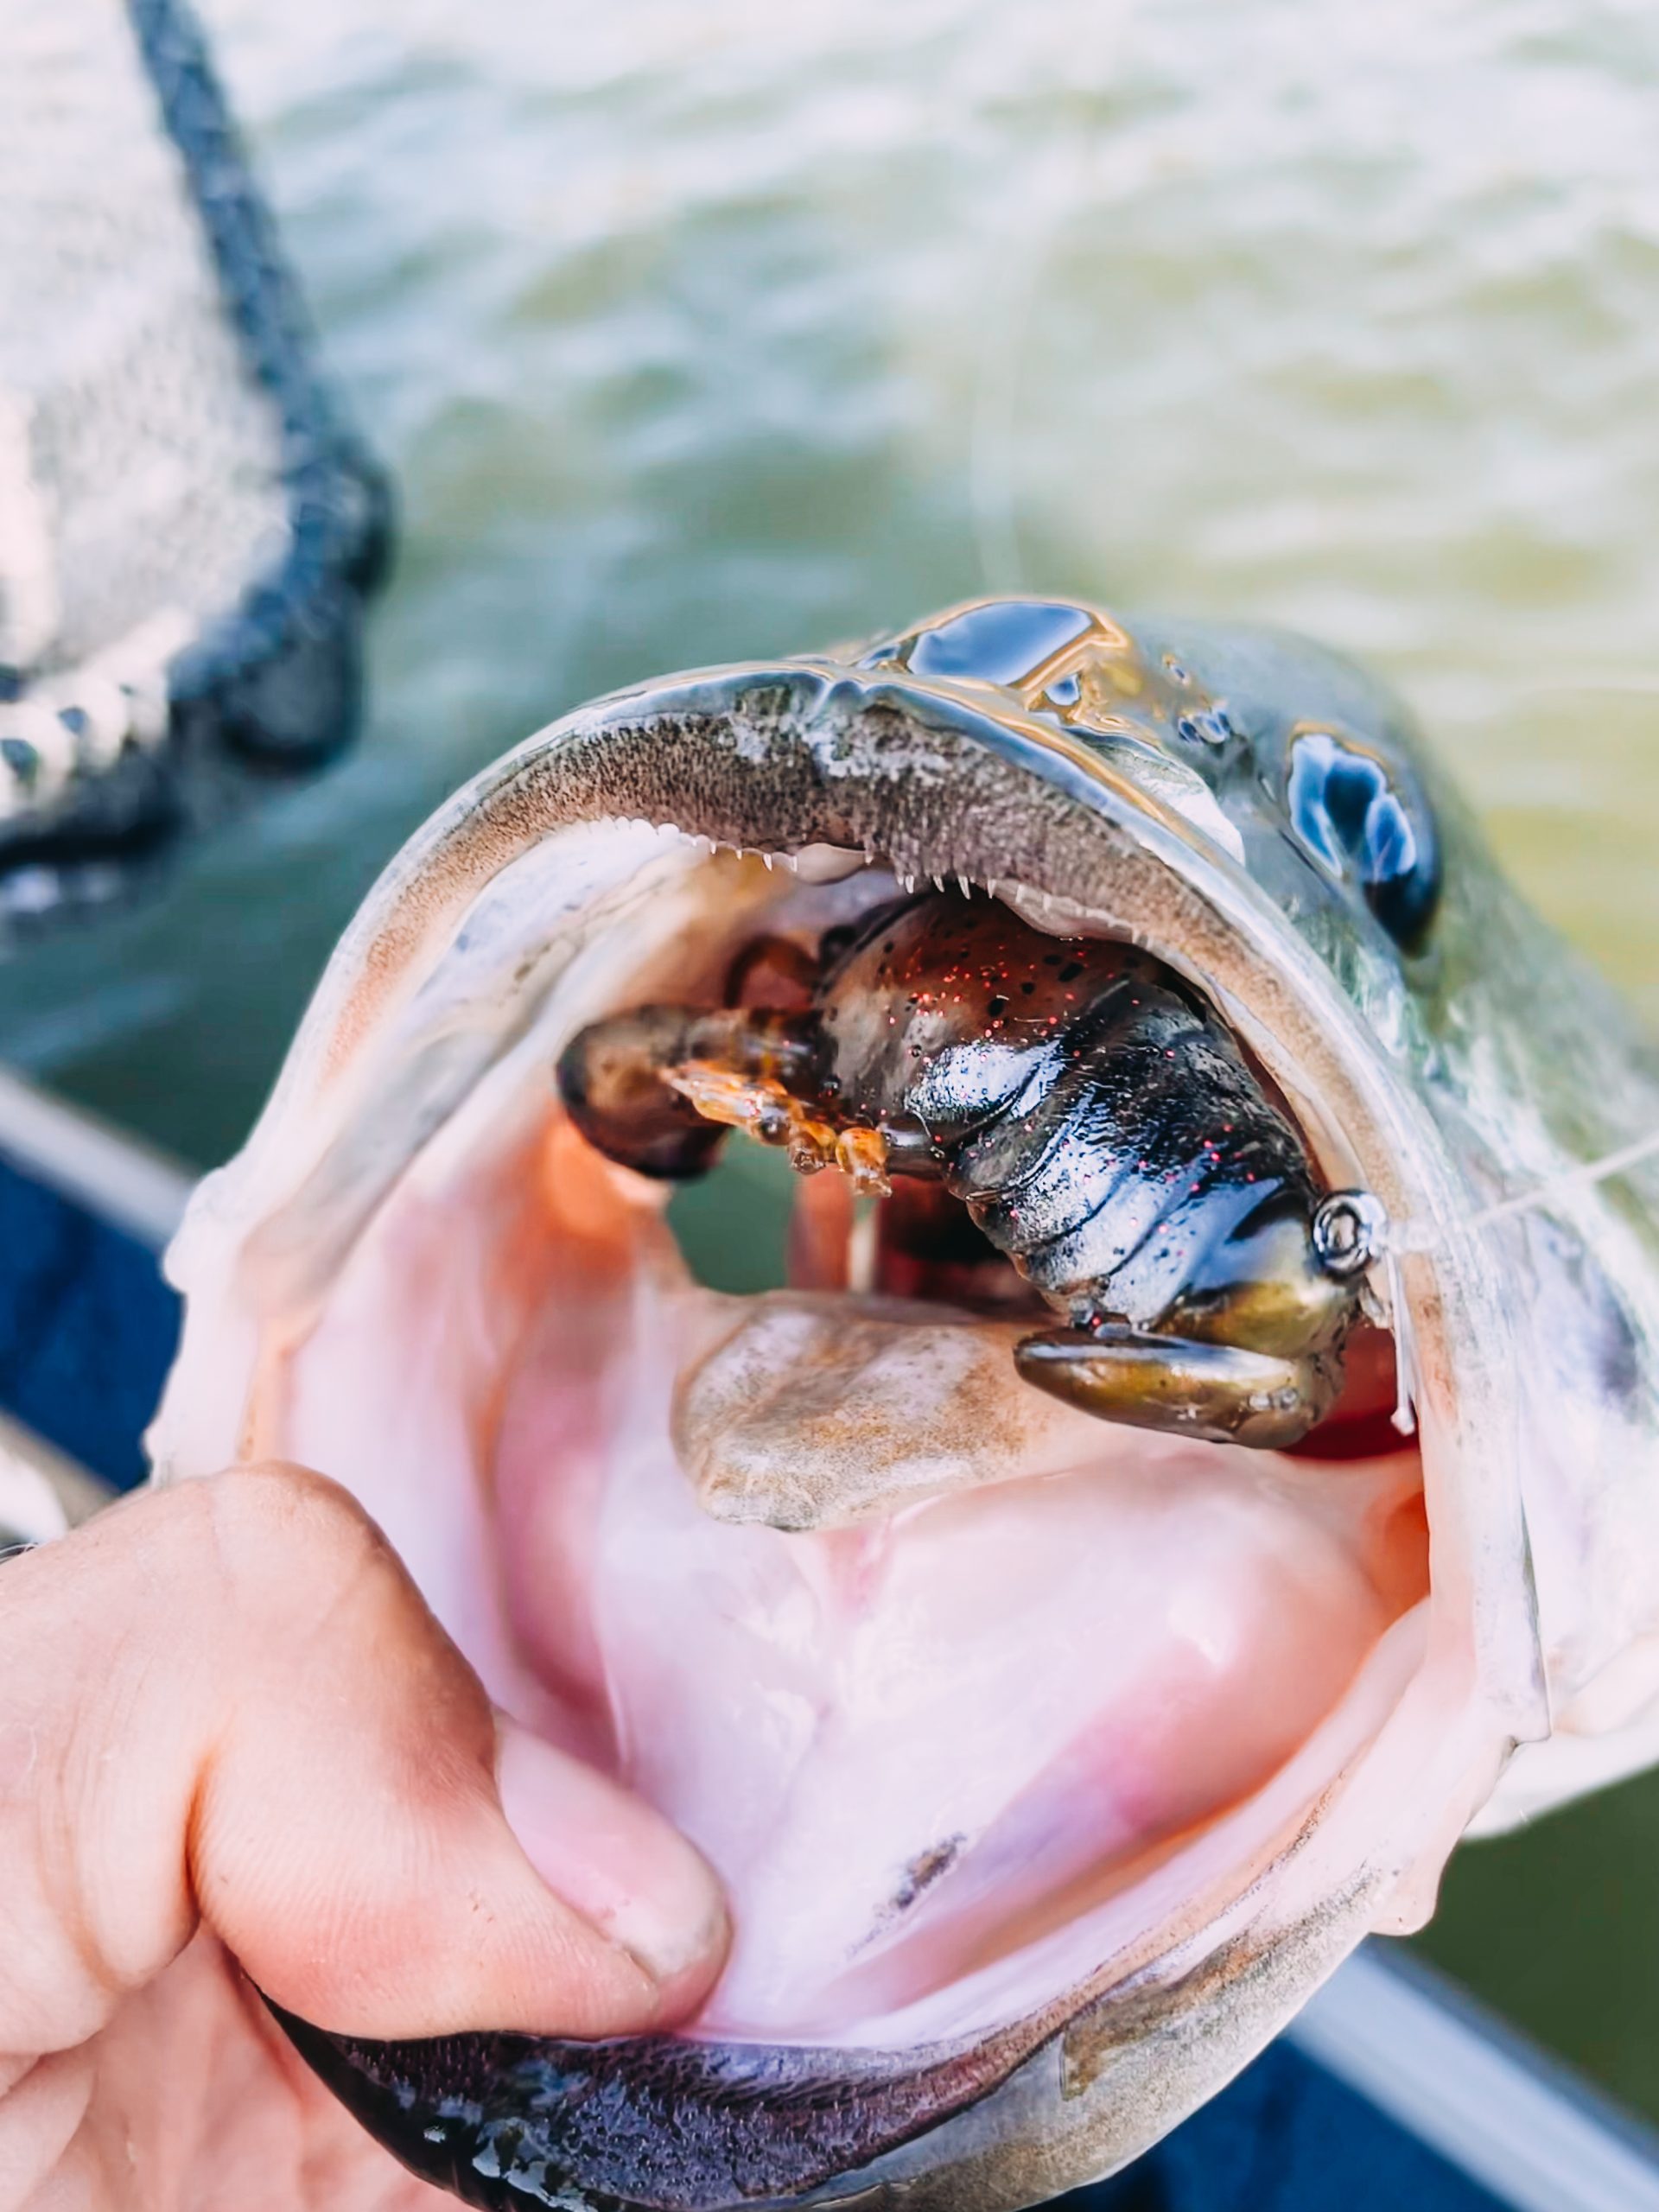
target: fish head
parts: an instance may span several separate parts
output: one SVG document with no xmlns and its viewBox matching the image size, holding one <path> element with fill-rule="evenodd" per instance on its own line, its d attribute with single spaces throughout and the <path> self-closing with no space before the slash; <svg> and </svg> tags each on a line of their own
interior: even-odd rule
<svg viewBox="0 0 1659 2212">
<path fill-rule="evenodd" d="M 1513 1246 L 1482 1230 L 1516 1114 L 1548 1129 L 1529 1061 L 1494 1051 L 1534 941 L 1440 790 L 1399 709 L 1347 664 L 1293 640 L 1121 620 L 1092 607 L 986 602 L 842 652 L 677 676 L 586 706 L 485 770 L 396 857 L 340 942 L 247 1148 L 201 1186 L 168 1261 L 188 1319 L 151 1445 L 162 1480 L 277 1456 L 333 1475 L 378 1520 L 498 1705 L 641 1790 L 694 1840 L 726 1883 L 736 1939 L 708 2003 L 677 2034 L 592 2047 L 508 2036 L 371 2046 L 290 2024 L 311 2061 L 403 2158 L 484 2201 L 672 2209 L 813 2202 L 1010 2212 L 1124 2164 L 1231 2077 L 1366 1933 L 1420 1925 L 1451 1847 L 1491 1797 L 1516 1745 L 1548 1738 L 1555 1694 L 1529 1524 L 1603 1384 L 1586 1376 L 1541 1413 Z M 933 878 L 1048 930 L 1131 941 L 1204 995 L 1294 1116 L 1330 1188 L 1363 1192 L 1392 1230 L 1368 1293 L 1386 1421 L 1319 1428 L 1294 1452 L 1253 1450 L 1096 1421 L 1019 1381 L 1007 1321 L 938 1299 L 849 1289 L 810 1249 L 849 1231 L 819 1198 L 798 1226 L 804 1278 L 749 1299 L 700 1286 L 677 1247 L 661 1183 L 610 1164 L 571 1127 L 551 1072 L 581 1026 L 620 1007 L 709 1001 L 758 939 L 811 945 Z M 1536 1295 L 1586 1313 L 1587 1218 Z M 1634 1284 L 1643 1263 L 1626 1254 L 1595 1277 Z"/>
</svg>

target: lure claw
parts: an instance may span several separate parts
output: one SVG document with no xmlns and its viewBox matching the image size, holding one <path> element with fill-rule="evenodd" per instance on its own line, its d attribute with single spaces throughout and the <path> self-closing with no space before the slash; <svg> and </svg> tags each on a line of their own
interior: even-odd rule
<svg viewBox="0 0 1659 2212">
<path fill-rule="evenodd" d="M 1316 1358 L 1286 1358 L 1230 1345 L 1109 1325 L 1097 1332 L 1059 1329 L 1036 1333 L 1018 1342 L 1013 1357 L 1024 1381 L 1087 1413 L 1125 1425 L 1210 1441 L 1281 1450 L 1300 1440 L 1329 1408 L 1333 1382 Z"/>
</svg>

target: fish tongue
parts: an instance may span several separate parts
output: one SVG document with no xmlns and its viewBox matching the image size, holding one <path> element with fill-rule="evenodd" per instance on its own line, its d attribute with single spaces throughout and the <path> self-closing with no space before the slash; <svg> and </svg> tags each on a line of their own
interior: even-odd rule
<svg viewBox="0 0 1659 2212">
<path fill-rule="evenodd" d="M 849 1526 L 943 1494 L 1077 1466 L 1102 1457 L 1103 1424 L 1020 1383 L 1012 1366 L 1012 1347 L 1029 1324 L 973 1321 L 948 1308 L 823 1293 L 781 1292 L 747 1300 L 739 1325 L 681 1376 L 672 1420 L 676 1452 L 703 1509 L 716 1520 L 801 1532 Z"/>
</svg>

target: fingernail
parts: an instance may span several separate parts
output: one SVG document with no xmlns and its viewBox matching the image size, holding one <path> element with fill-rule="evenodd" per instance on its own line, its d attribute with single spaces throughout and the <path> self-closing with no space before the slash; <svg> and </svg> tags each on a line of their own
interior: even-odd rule
<svg viewBox="0 0 1659 2212">
<path fill-rule="evenodd" d="M 716 1878 L 697 1852 L 652 1808 L 602 1774 L 537 1738 L 510 1718 L 498 1715 L 497 1777 L 503 1812 L 527 1857 L 548 1886 L 636 1961 L 668 1993 L 691 1974 L 706 1980 L 725 1949 L 728 1930 L 724 1902 Z"/>
</svg>

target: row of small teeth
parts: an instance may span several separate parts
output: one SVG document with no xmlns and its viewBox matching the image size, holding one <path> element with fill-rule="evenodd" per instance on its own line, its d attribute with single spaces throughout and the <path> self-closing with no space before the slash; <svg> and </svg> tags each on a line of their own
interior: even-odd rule
<svg viewBox="0 0 1659 2212">
<path fill-rule="evenodd" d="M 675 842 L 690 844 L 712 856 L 726 853 L 741 859 L 757 858 L 770 871 L 782 869 L 814 886 L 836 882 L 871 867 L 891 864 L 874 848 L 853 849 L 817 843 L 791 852 L 770 851 L 683 831 L 673 823 L 643 822 L 638 823 Z M 913 895 L 925 881 L 943 894 L 952 880 L 964 899 L 971 899 L 976 893 L 1006 903 L 1034 920 L 1033 910 L 1039 907 L 1045 918 L 1074 922 L 1083 927 L 1102 919 L 1080 902 L 1010 880 L 990 880 L 982 887 L 961 871 L 921 874 L 894 870 L 894 878 L 907 895 Z"/>
</svg>

